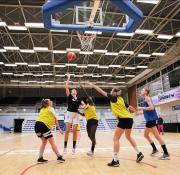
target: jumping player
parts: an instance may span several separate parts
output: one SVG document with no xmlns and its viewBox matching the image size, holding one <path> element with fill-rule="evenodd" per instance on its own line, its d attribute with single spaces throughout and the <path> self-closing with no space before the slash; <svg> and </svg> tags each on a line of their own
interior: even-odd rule
<svg viewBox="0 0 180 175">
<path fill-rule="evenodd" d="M 82 85 L 80 85 L 81 88 L 84 92 L 86 96 L 86 100 L 81 102 L 82 105 L 81 105 L 84 110 L 84 115 L 86 119 L 87 123 L 87 127 L 86 125 L 87 131 L 88 137 L 89 137 L 92 143 L 91 145 L 91 149 L 87 154 L 88 156 L 92 156 L 94 155 L 94 151 L 96 143 L 96 139 L 95 137 L 98 124 L 99 117 L 98 116 L 96 112 L 96 108 L 94 103 L 93 102 L 92 97 L 89 96 L 84 89 Z"/>
<path fill-rule="evenodd" d="M 119 162 L 119 155 L 118 157 L 120 146 L 119 141 L 124 132 L 127 139 L 131 144 L 137 153 L 137 157 L 136 161 L 137 163 L 141 161 L 142 160 L 144 156 L 139 150 L 135 141 L 131 136 L 131 134 L 133 123 L 133 119 L 132 115 L 129 111 L 129 109 L 134 112 L 136 112 L 136 110 L 131 106 L 130 106 L 124 102 L 124 100 L 121 96 L 121 90 L 117 88 L 113 88 L 111 92 L 112 93 L 108 93 L 103 90 L 99 87 L 90 82 L 86 82 L 90 85 L 101 94 L 106 97 L 110 100 L 111 108 L 114 115 L 118 120 L 119 121 L 117 125 L 117 127 L 115 131 L 113 140 L 114 142 L 114 156 L 112 162 L 108 163 L 107 165 L 109 166 L 116 167 L 120 165 Z"/>
<path fill-rule="evenodd" d="M 43 99 L 41 103 L 41 107 L 40 112 L 35 124 L 35 132 L 42 142 L 41 143 L 39 154 L 39 157 L 37 161 L 39 163 L 45 163 L 49 161 L 43 158 L 44 151 L 47 143 L 47 140 L 50 144 L 52 149 L 56 155 L 57 157 L 57 161 L 61 163 L 62 163 L 65 161 L 61 155 L 60 154 L 54 140 L 51 130 L 53 127 L 55 123 L 61 134 L 63 133 L 61 129 L 57 120 L 56 114 L 54 108 L 52 107 L 53 105 L 52 101 L 49 99 Z"/>
<path fill-rule="evenodd" d="M 76 89 L 72 89 L 71 94 L 69 88 L 70 75 L 68 74 L 67 76 L 68 78 L 66 82 L 65 91 L 66 89 L 66 94 L 68 98 L 68 104 L 67 113 L 65 117 L 66 129 L 64 140 L 64 154 L 68 153 L 67 152 L 67 146 L 68 138 L 70 130 L 71 124 L 73 125 L 73 146 L 72 153 L 75 154 L 76 143 L 77 137 L 77 129 L 79 121 L 79 116 L 78 109 L 81 103 L 80 97 L 79 99 L 77 96 L 77 91 Z"/>
<path fill-rule="evenodd" d="M 164 153 L 163 154 L 160 158 L 162 160 L 166 160 L 170 158 L 170 156 L 167 150 L 165 143 L 161 137 L 160 136 L 156 126 L 156 122 L 158 118 L 158 116 L 157 114 L 154 106 L 152 100 L 149 95 L 150 93 L 151 92 L 147 89 L 142 89 L 140 94 L 143 98 L 144 96 L 144 107 L 140 107 L 137 109 L 142 110 L 144 111 L 142 112 L 137 112 L 137 114 L 144 114 L 144 117 L 146 121 L 146 127 L 144 131 L 144 136 L 148 141 L 151 145 L 153 149 L 152 153 L 151 154 L 152 156 L 159 152 L 158 151 L 152 139 L 150 138 L 149 133 L 151 132 L 155 137 L 160 144 L 162 148 Z"/>
</svg>

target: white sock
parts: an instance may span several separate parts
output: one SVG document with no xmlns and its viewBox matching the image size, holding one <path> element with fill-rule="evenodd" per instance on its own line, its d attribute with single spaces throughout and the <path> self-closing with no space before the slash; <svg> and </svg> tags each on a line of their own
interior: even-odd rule
<svg viewBox="0 0 180 175">
<path fill-rule="evenodd" d="M 138 155 L 140 153 L 139 149 L 137 148 L 139 147 L 134 147 L 134 148 Z"/>
<path fill-rule="evenodd" d="M 118 152 L 114 152 L 114 158 L 113 156 L 114 161 L 118 161 L 119 159 L 119 157 Z"/>
</svg>

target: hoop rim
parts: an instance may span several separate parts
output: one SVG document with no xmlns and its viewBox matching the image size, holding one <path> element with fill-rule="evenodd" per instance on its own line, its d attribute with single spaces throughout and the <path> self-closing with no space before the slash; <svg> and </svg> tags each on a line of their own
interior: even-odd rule
<svg viewBox="0 0 180 175">
<path fill-rule="evenodd" d="M 86 33 L 82 34 L 78 31 L 76 31 L 76 32 L 79 37 L 86 38 L 95 38 L 96 36 L 96 34 L 84 34 Z"/>
</svg>

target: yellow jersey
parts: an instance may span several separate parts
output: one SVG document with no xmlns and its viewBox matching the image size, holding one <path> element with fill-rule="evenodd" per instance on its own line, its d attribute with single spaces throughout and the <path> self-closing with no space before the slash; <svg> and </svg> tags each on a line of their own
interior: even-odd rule
<svg viewBox="0 0 180 175">
<path fill-rule="evenodd" d="M 42 122 L 50 129 L 54 126 L 56 118 L 55 112 L 54 109 L 55 108 L 49 107 L 45 108 L 42 108 L 40 111 L 39 116 L 38 116 L 36 121 Z"/>
<path fill-rule="evenodd" d="M 126 106 L 123 98 L 121 97 L 117 97 L 117 101 L 115 102 L 110 102 L 113 115 L 117 118 L 133 118 L 132 114 L 131 114 Z"/>
<path fill-rule="evenodd" d="M 99 120 L 99 118 L 96 112 L 96 109 L 94 105 L 91 105 L 87 104 L 84 109 L 84 114 L 87 121 L 91 119 Z"/>
</svg>

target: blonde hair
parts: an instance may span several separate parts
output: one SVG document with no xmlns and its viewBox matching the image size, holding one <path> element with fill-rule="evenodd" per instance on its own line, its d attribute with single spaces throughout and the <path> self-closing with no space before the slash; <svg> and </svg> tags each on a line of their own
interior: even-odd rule
<svg viewBox="0 0 180 175">
<path fill-rule="evenodd" d="M 41 104 L 41 108 L 47 108 L 49 105 L 49 101 L 51 100 L 47 99 L 42 99 Z"/>
</svg>

